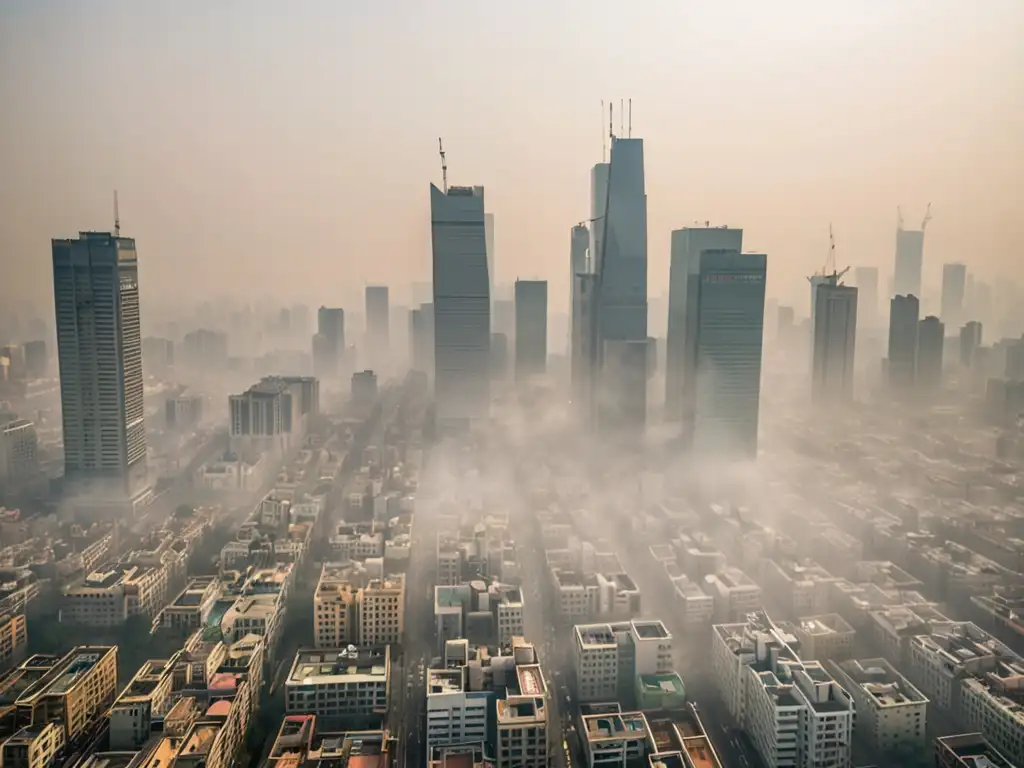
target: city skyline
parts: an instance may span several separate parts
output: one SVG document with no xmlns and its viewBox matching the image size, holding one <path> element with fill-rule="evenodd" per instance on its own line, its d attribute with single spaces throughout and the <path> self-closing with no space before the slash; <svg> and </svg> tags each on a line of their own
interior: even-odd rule
<svg viewBox="0 0 1024 768">
<path fill-rule="evenodd" d="M 226 70 L 212 53 L 203 52 L 161 90 L 168 63 L 236 18 L 230 9 L 215 17 L 159 19 L 169 27 L 165 46 L 138 48 L 159 13 L 97 4 L 90 11 L 59 16 L 45 4 L 12 3 L 0 17 L 0 45 L 12 62 L 2 95 L 23 107 L 5 116 L 4 179 L 0 180 L 0 224 L 11 235 L 3 257 L 20 275 L 0 288 L 2 298 L 45 298 L 47 239 L 109 222 L 111 189 L 120 189 L 125 223 L 149 247 L 141 268 L 148 306 L 159 287 L 213 297 L 233 284 L 253 293 L 280 291 L 316 304 L 334 300 L 305 287 L 299 275 L 331 271 L 341 282 L 397 284 L 400 274 L 419 281 L 429 276 L 429 212 L 421 193 L 422 182 L 440 178 L 435 137 L 444 135 L 451 168 L 488 186 L 496 219 L 496 284 L 528 276 L 550 280 L 553 312 L 568 311 L 568 274 L 553 270 L 567 223 L 587 217 L 588 169 L 599 160 L 607 121 L 599 102 L 614 103 L 617 132 L 621 97 L 632 98 L 634 131 L 647 137 L 651 296 L 666 290 L 671 230 L 695 220 L 742 222 L 753 243 L 783 257 L 769 279 L 768 292 L 807 317 L 806 296 L 794 284 L 820 264 L 822 232 L 834 221 L 840 259 L 881 267 L 881 285 L 889 285 L 897 204 L 915 227 L 928 201 L 935 204 L 924 267 L 926 287 L 939 284 L 942 263 L 963 260 L 985 279 L 1008 266 L 1013 243 L 1023 236 L 1012 207 L 1012 158 L 1021 115 L 1013 101 L 993 109 L 989 91 L 973 84 L 998 82 L 1013 48 L 1005 9 L 989 5 L 966 17 L 941 2 L 922 18 L 907 6 L 879 11 L 872 67 L 813 66 L 793 81 L 788 65 L 838 49 L 859 58 L 866 23 L 841 9 L 816 9 L 815 17 L 767 23 L 767 11 L 751 6 L 730 28 L 730 42 L 750 50 L 731 65 L 688 75 L 689 67 L 651 68 L 655 50 L 674 51 L 645 15 L 621 25 L 593 16 L 591 35 L 635 44 L 655 36 L 636 61 L 597 61 L 579 86 L 577 65 L 549 67 L 525 114 L 512 89 L 481 115 L 466 110 L 477 77 L 504 77 L 525 48 L 522 12 L 480 10 L 484 34 L 469 50 L 503 38 L 507 45 L 482 58 L 479 74 L 461 73 L 445 92 L 445 108 L 432 104 L 437 70 L 395 71 L 425 44 L 399 29 L 376 56 L 394 56 L 380 76 L 387 79 L 379 97 L 370 98 L 371 80 L 343 64 L 362 49 L 316 58 L 337 24 L 346 37 L 380 32 L 383 14 L 370 10 L 348 13 L 313 2 L 283 23 L 264 6 L 246 18 L 253 35 Z M 688 20 L 681 9 L 658 3 L 664 28 L 682 29 L 695 57 L 718 46 L 720 31 L 702 39 L 695 29 L 712 28 L 724 10 L 704 9 Z M 282 64 L 270 79 L 258 53 L 271 39 L 292 46 L 301 28 L 310 53 Z M 552 139 L 528 150 L 504 128 L 518 115 L 527 128 L 540 121 L 564 126 Z M 99 123 L 83 105 L 112 103 L 135 99 L 133 125 Z M 551 10 L 537 46 L 579 48 L 561 14 Z M 67 59 L 110 23 L 120 28 L 101 61 L 78 56 L 72 72 Z M 260 105 L 270 100 L 279 116 L 307 112 L 320 118 L 304 128 L 301 146 L 290 139 L 284 117 L 263 118 Z M 296 274 L 237 269 L 246 259 L 268 261 L 287 251 Z M 51 113 L 57 103 L 80 114 L 73 135 Z M 45 167 L 62 179 L 58 195 L 32 170 Z M 659 96 L 670 88 L 688 93 L 686 111 Z M 794 43 L 791 52 L 766 67 L 762 49 L 778 56 L 780 42 Z M 758 130 L 723 129 L 757 114 Z M 345 109 L 324 104 L 325 91 L 340 92 Z M 800 35 L 825 23 L 837 25 L 819 36 Z M 827 131 L 809 116 L 832 113 Z M 264 91 L 258 102 L 248 95 L 257 81 Z M 807 164 L 789 161 L 795 151 L 814 160 Z M 434 27 L 413 7 L 410 18 Z M 897 94 L 913 92 L 916 99 L 893 102 Z M 363 108 L 375 116 L 369 121 L 355 117 Z M 174 222 L 189 220 L 187 237 Z M 116 90 L 110 72 L 125 80 Z M 814 93 L 813 113 L 803 96 Z M 147 92 L 163 92 L 159 105 Z"/>
</svg>

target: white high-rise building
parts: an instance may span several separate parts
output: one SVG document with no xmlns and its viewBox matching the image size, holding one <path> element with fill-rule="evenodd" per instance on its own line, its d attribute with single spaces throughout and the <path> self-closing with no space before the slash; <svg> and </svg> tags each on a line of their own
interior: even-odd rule
<svg viewBox="0 0 1024 768">
<path fill-rule="evenodd" d="M 829 399 L 846 400 L 852 399 L 858 299 L 858 288 L 839 284 L 834 277 L 828 277 L 827 282 L 817 285 L 813 329 L 812 393 L 815 399 L 825 400 Z"/>
<path fill-rule="evenodd" d="M 137 251 L 134 239 L 107 232 L 81 232 L 78 239 L 53 239 L 52 244 L 54 294 L 60 375 L 66 479 L 71 493 L 88 493 L 91 507 L 133 512 L 152 494 L 147 472 Z"/>
<path fill-rule="evenodd" d="M 699 455 L 715 454 L 740 458 L 757 458 L 759 406 L 767 258 L 765 254 L 749 254 L 731 250 L 702 250 L 696 290 L 695 386 L 694 405 L 689 433 L 694 451 Z"/>
<path fill-rule="evenodd" d="M 696 363 L 697 296 L 700 254 L 704 249 L 742 251 L 742 229 L 723 227 L 687 227 L 671 232 L 670 282 L 666 355 L 666 380 L 665 411 L 666 419 L 674 421 L 684 420 L 684 412 L 692 412 Z"/>
<path fill-rule="evenodd" d="M 943 265 L 941 296 L 941 319 L 946 327 L 954 328 L 960 326 L 963 320 L 964 302 L 967 278 L 967 267 L 961 263 L 948 263 Z"/>
<path fill-rule="evenodd" d="M 487 418 L 490 406 L 490 282 L 485 226 L 484 191 L 482 187 L 450 187 L 445 191 L 431 185 L 431 208 L 433 264 L 435 371 L 435 396 L 437 420 L 443 426 L 453 426 Z"/>
</svg>

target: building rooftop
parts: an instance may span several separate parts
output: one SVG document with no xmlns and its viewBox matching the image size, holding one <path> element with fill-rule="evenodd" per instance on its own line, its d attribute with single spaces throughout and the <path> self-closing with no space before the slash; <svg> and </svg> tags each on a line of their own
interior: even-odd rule
<svg viewBox="0 0 1024 768">
<path fill-rule="evenodd" d="M 588 715 L 582 717 L 585 737 L 588 742 L 607 740 L 634 739 L 648 739 L 650 734 L 646 718 L 641 712 Z"/>
<path fill-rule="evenodd" d="M 663 622 L 659 620 L 633 620 L 632 625 L 637 636 L 642 639 L 667 639 L 671 638 L 671 634 L 665 626 Z"/>
<path fill-rule="evenodd" d="M 426 691 L 428 696 L 442 694 L 463 692 L 467 684 L 464 666 L 456 669 L 427 669 Z"/>
<path fill-rule="evenodd" d="M 883 657 L 858 660 L 854 659 L 832 665 L 852 684 L 859 686 L 867 694 L 878 708 L 896 707 L 911 704 L 927 703 L 928 699 L 908 681 Z"/>
<path fill-rule="evenodd" d="M 349 646 L 345 649 L 300 649 L 297 653 L 287 680 L 287 685 L 302 685 L 332 683 L 350 683 L 381 682 L 386 680 L 389 674 L 390 658 L 388 646 L 362 647 Z"/>
<path fill-rule="evenodd" d="M 642 690 L 653 693 L 661 692 L 666 693 L 672 693 L 682 696 L 686 693 L 681 677 L 675 672 L 664 674 L 640 675 L 638 678 L 639 685 Z"/>
<path fill-rule="evenodd" d="M 563 589 L 568 588 L 580 588 L 596 586 L 597 582 L 596 576 L 577 571 L 556 569 L 554 572 L 554 576 L 559 587 Z"/>
<path fill-rule="evenodd" d="M 936 752 L 944 757 L 951 757 L 958 762 L 953 765 L 959 765 L 965 768 L 1019 768 L 998 751 L 979 733 L 972 733 L 940 737 L 936 739 Z"/>
<path fill-rule="evenodd" d="M 808 636 L 818 636 L 834 634 L 851 635 L 855 634 L 855 630 L 838 614 L 825 614 L 817 616 L 804 617 L 797 620 L 797 625 L 801 632 Z"/>
</svg>

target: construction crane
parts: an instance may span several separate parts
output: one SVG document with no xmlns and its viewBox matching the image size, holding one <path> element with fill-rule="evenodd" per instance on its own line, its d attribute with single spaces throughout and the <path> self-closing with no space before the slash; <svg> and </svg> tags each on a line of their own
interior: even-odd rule
<svg viewBox="0 0 1024 768">
<path fill-rule="evenodd" d="M 812 285 L 818 280 L 824 279 L 827 284 L 836 285 L 840 285 L 842 279 L 850 270 L 849 265 L 840 271 L 836 271 L 835 244 L 834 236 L 831 224 L 829 225 L 829 249 L 825 264 L 821 271 L 807 278 Z"/>
<path fill-rule="evenodd" d="M 447 178 L 447 173 L 446 156 L 443 147 L 442 138 L 439 137 L 438 141 L 442 172 L 442 184 L 444 193 L 447 194 L 448 189 Z"/>
<path fill-rule="evenodd" d="M 921 228 L 922 233 L 924 232 L 928 224 L 932 218 L 930 210 L 931 203 L 928 203 L 924 217 L 922 221 Z"/>
</svg>

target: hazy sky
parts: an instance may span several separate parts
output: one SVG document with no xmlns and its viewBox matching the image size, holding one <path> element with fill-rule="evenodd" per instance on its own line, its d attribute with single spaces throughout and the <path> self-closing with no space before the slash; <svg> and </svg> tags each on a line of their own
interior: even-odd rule
<svg viewBox="0 0 1024 768">
<path fill-rule="evenodd" d="M 878 264 L 886 282 L 891 269 L 897 203 L 915 226 L 931 200 L 934 214 L 926 242 L 926 284 L 936 280 L 943 261 L 963 260 L 984 275 L 1014 270 L 1021 278 L 1024 100 L 1021 35 L 1024 5 L 1020 0 L 550 0 L 289 0 L 103 1 L 0 0 L 0 300 L 49 295 L 49 238 L 112 226 L 112 189 L 120 190 L 122 231 L 138 239 L 143 302 L 177 290 L 204 297 L 230 292 L 336 304 L 367 282 L 389 282 L 398 302 L 407 300 L 409 282 L 430 277 L 428 182 L 440 180 L 437 137 L 444 136 L 451 183 L 486 185 L 488 207 L 496 216 L 497 278 L 547 277 L 553 312 L 567 306 L 569 227 L 588 215 L 589 167 L 601 159 L 601 99 L 633 99 L 633 135 L 645 138 L 652 297 L 667 288 L 669 230 L 703 219 L 745 227 L 745 247 L 769 253 L 769 292 L 807 308 L 806 276 L 824 262 L 829 221 L 835 226 L 839 264 Z"/>
</svg>

